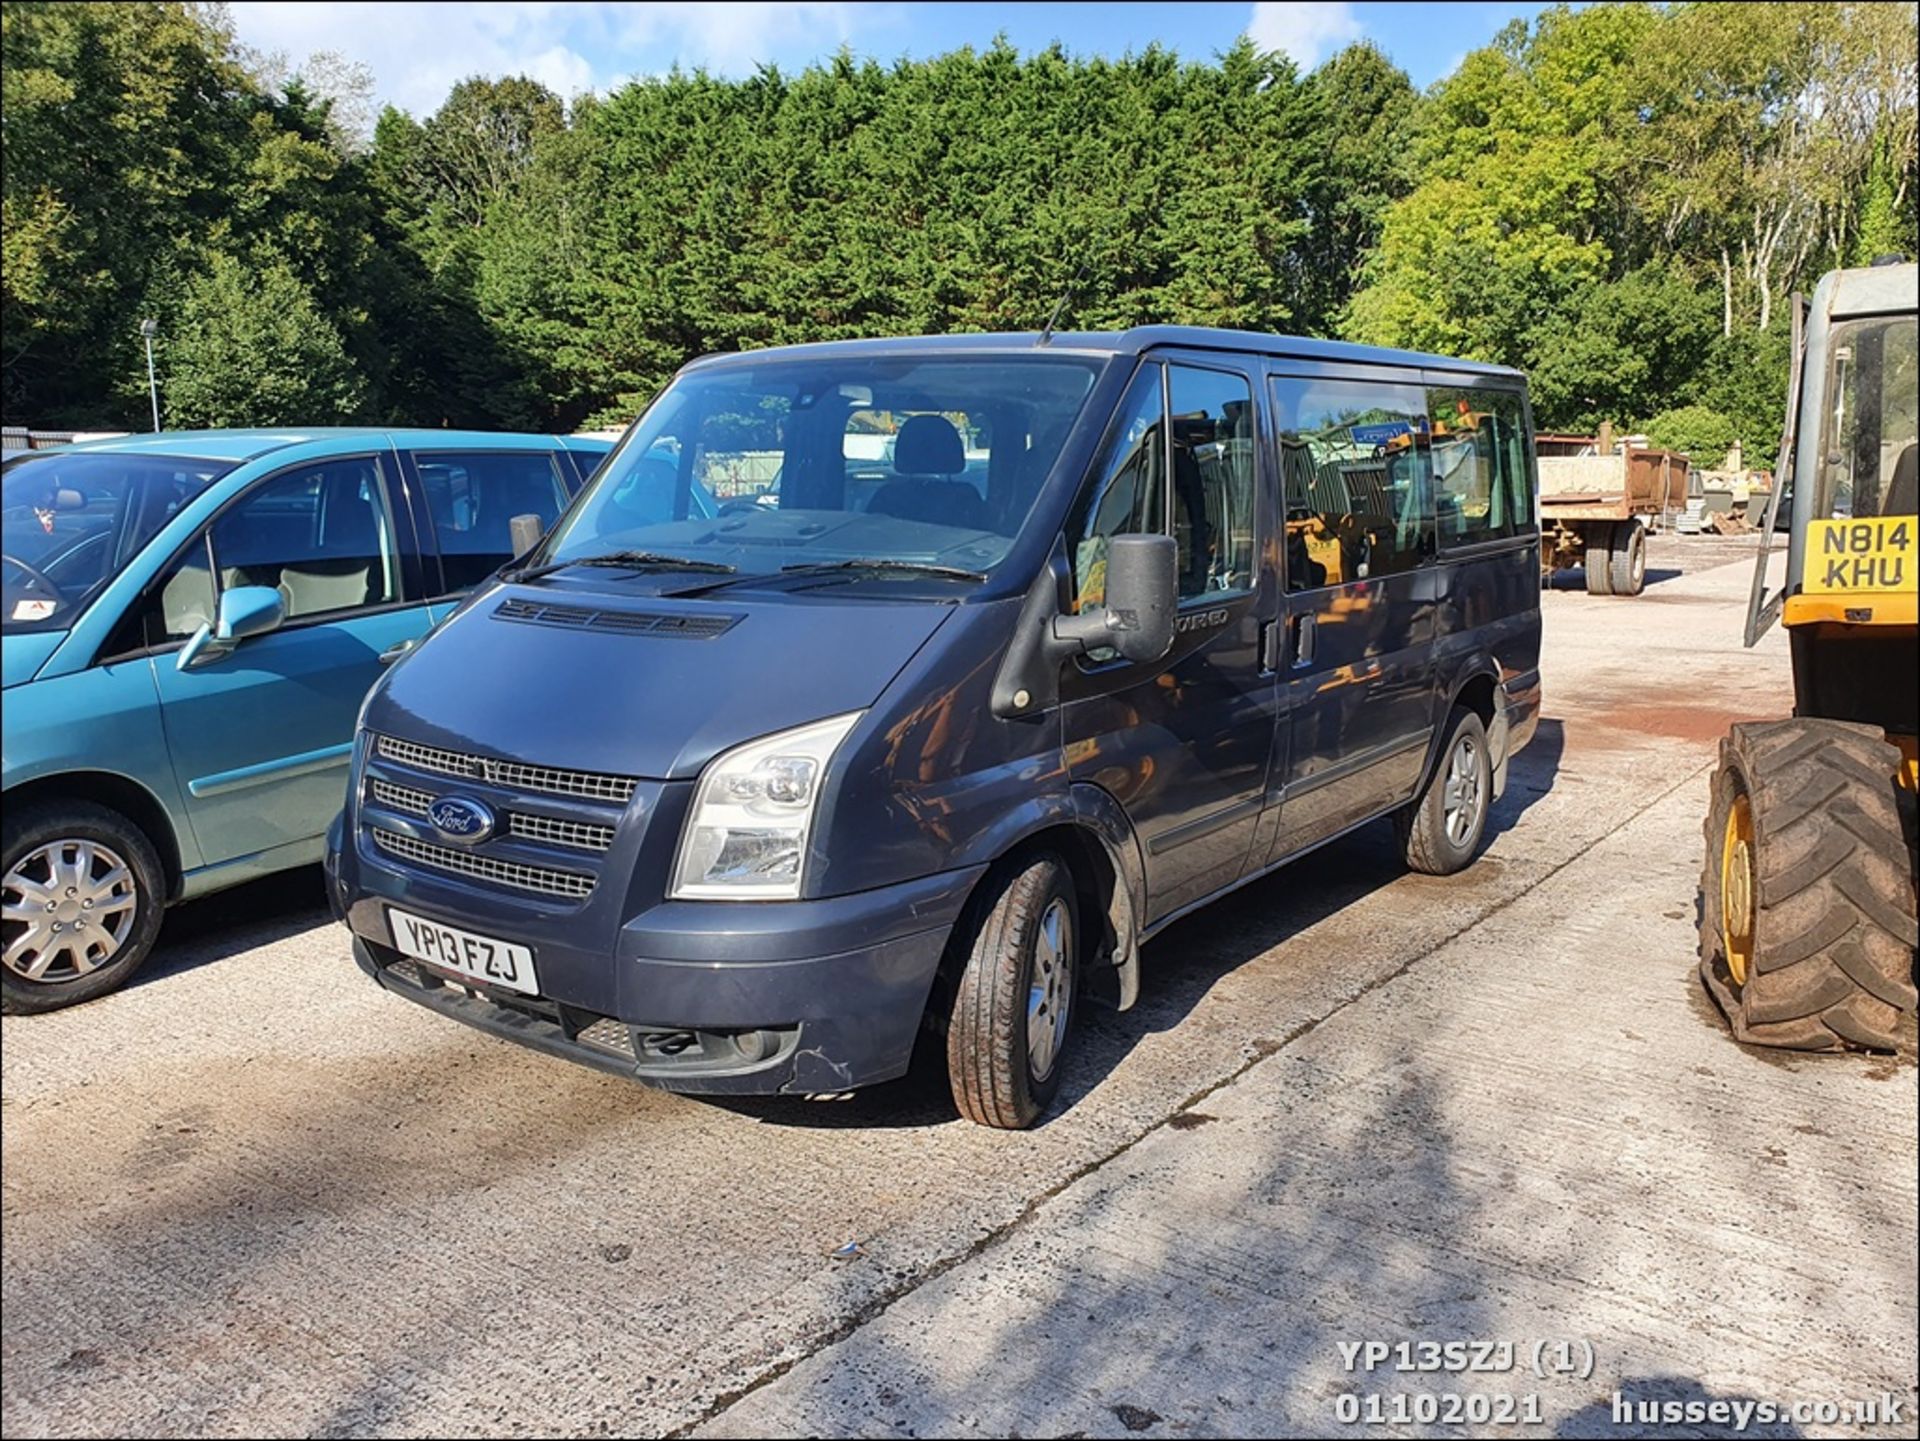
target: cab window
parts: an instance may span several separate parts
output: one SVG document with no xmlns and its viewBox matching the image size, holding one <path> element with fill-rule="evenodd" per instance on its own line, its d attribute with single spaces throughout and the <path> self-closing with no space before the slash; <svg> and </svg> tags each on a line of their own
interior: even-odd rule
<svg viewBox="0 0 1920 1441">
<path fill-rule="evenodd" d="M 1179 595 L 1184 602 L 1251 590 L 1254 583 L 1254 434 L 1250 382 L 1242 375 L 1175 365 L 1168 367 L 1172 532 L 1177 542 Z"/>
<path fill-rule="evenodd" d="M 1112 536 L 1130 533 L 1163 533 L 1166 527 L 1166 489 L 1167 457 L 1163 367 L 1156 363 L 1143 366 L 1120 405 L 1120 425 L 1096 484 L 1081 502 L 1077 521 L 1070 533 L 1075 536 L 1072 555 L 1076 593 L 1076 612 L 1104 604 L 1107 559 Z"/>
<path fill-rule="evenodd" d="M 1415 568 L 1433 550 L 1429 422 L 1426 393 L 1422 387 L 1360 381 L 1276 378 L 1273 389 L 1280 448 L 1285 513 L 1285 560 L 1288 589 L 1302 591 L 1388 576 Z"/>
</svg>

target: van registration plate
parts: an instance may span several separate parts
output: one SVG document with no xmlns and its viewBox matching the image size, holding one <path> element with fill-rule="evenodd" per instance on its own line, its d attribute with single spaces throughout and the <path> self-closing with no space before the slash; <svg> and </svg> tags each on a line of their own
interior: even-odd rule
<svg viewBox="0 0 1920 1441">
<path fill-rule="evenodd" d="M 451 971 L 480 983 L 530 994 L 538 994 L 533 951 L 527 947 L 467 931 L 388 906 L 387 915 L 395 947 L 409 957 L 444 971 Z"/>
</svg>

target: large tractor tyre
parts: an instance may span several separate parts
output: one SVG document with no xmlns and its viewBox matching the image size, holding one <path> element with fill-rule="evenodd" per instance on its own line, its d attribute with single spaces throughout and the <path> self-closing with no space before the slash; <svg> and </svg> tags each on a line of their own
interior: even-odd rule
<svg viewBox="0 0 1920 1441">
<path fill-rule="evenodd" d="M 1626 597 L 1638 596 L 1644 590 L 1646 571 L 1646 531 L 1642 522 L 1636 519 L 1614 525 L 1608 560 L 1608 594 Z"/>
<path fill-rule="evenodd" d="M 1913 880 L 1894 778 L 1900 753 L 1873 727 L 1827 720 L 1798 719 L 1736 726 L 1722 743 L 1707 823 L 1700 934 L 1701 975 L 1741 1041 L 1801 1051 L 1894 1050 L 1899 1016 L 1915 1007 L 1914 954 L 1916 939 Z"/>
<path fill-rule="evenodd" d="M 948 1072 L 954 1101 L 961 1114 L 980 1125 L 1017 1130 L 1031 1125 L 1054 1099 L 1059 1087 L 1076 1009 L 1079 935 L 1076 890 L 1067 864 L 1055 854 L 1043 852 L 1025 858 L 990 881 L 970 909 L 971 921 L 955 939 L 962 966 L 947 1031 Z"/>
<path fill-rule="evenodd" d="M 1587 592 L 1592 595 L 1603 596 L 1612 595 L 1612 553 L 1611 544 L 1613 525 L 1596 524 L 1587 528 L 1583 562 Z"/>
<path fill-rule="evenodd" d="M 60 803 L 30 803 L 8 810 L 0 843 L 0 933 L 4 940 L 4 964 L 0 964 L 0 1009 L 9 1014 L 45 1012 L 95 998 L 126 983 L 145 960 L 159 933 L 165 893 L 164 869 L 146 833 L 118 812 L 87 801 Z"/>
</svg>

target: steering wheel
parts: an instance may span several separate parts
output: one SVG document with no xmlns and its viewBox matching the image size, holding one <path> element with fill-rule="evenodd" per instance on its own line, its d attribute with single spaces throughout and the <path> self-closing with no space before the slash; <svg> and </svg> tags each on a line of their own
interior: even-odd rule
<svg viewBox="0 0 1920 1441">
<path fill-rule="evenodd" d="M 67 604 L 68 599 L 60 587 L 38 568 L 10 554 L 0 553 L 0 561 L 13 566 L 27 575 L 30 580 L 36 583 L 47 593 L 48 597 L 61 605 Z"/>
</svg>

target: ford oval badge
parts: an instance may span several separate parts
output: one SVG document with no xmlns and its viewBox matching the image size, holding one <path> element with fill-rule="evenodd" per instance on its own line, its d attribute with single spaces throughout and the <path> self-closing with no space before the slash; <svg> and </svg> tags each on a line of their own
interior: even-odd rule
<svg viewBox="0 0 1920 1441">
<path fill-rule="evenodd" d="M 478 843 L 492 834 L 496 824 L 495 816 L 487 806 L 473 799 L 457 796 L 444 796 L 434 800 L 428 808 L 426 817 L 436 830 L 451 839 L 466 844 Z"/>
</svg>

